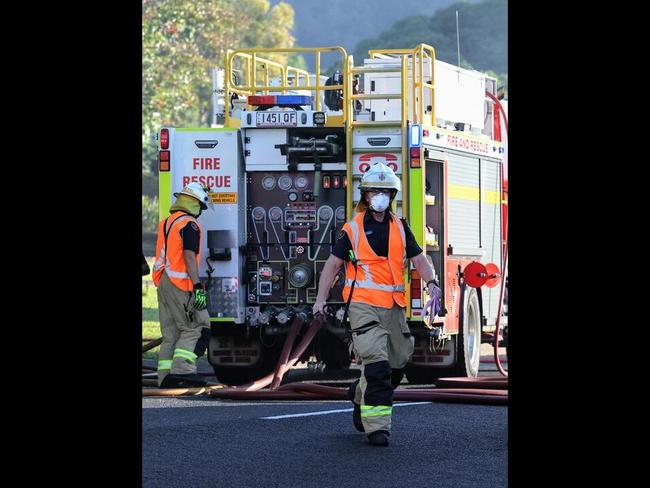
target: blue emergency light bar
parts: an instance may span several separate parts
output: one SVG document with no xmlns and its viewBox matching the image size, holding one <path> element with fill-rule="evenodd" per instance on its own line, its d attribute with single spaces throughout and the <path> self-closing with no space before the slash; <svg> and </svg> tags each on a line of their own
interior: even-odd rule
<svg viewBox="0 0 650 488">
<path fill-rule="evenodd" d="M 283 107 L 312 105 L 312 97 L 307 95 L 266 95 L 264 96 L 248 96 L 248 104 L 254 106 L 258 106 L 262 105 Z"/>
</svg>

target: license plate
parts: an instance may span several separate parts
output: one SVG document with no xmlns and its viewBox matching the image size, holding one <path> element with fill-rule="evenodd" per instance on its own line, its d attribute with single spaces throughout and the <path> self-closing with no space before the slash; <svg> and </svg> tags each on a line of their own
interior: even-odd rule
<svg viewBox="0 0 650 488">
<path fill-rule="evenodd" d="M 293 127 L 297 126 L 297 116 L 296 112 L 269 112 L 265 111 L 256 113 L 256 127 Z"/>
</svg>

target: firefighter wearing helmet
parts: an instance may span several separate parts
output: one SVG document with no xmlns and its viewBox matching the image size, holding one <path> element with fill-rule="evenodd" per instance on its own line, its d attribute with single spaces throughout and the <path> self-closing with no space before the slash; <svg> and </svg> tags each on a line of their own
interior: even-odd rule
<svg viewBox="0 0 650 488">
<path fill-rule="evenodd" d="M 349 305 L 349 317 L 355 356 L 362 365 L 361 378 L 350 386 L 349 398 L 353 403 L 353 422 L 356 429 L 366 433 L 370 444 L 377 446 L 388 446 L 389 440 L 394 389 L 399 385 L 404 375 L 404 369 L 413 352 L 414 340 L 407 325 L 405 310 L 406 305 L 404 275 L 405 259 L 410 259 L 426 284 L 432 297 L 436 286 L 434 269 L 417 243 L 405 220 L 398 217 L 390 207 L 401 188 L 401 182 L 391 168 L 382 163 L 376 163 L 363 175 L 360 185 L 361 196 L 356 215 L 343 226 L 332 253 L 326 262 L 320 277 L 316 302 L 313 307 L 314 314 L 322 314 L 333 281 L 341 265 L 346 262 L 343 297 Z"/>
<path fill-rule="evenodd" d="M 198 218 L 203 210 L 211 206 L 207 189 L 198 183 L 191 183 L 173 195 L 177 198 L 170 209 L 170 216 L 159 223 L 157 236 L 156 255 L 152 277 L 157 290 L 160 324 L 163 341 L 160 347 L 158 366 L 158 386 L 165 388 L 197 386 L 206 384 L 205 380 L 197 375 L 195 345 L 201 334 L 201 328 L 210 326 L 205 290 L 199 278 L 199 268 L 202 232 Z"/>
</svg>

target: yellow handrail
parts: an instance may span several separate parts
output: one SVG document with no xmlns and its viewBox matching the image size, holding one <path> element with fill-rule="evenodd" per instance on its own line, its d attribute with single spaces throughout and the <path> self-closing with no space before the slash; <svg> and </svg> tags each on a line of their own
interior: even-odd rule
<svg viewBox="0 0 650 488">
<path fill-rule="evenodd" d="M 320 92 L 331 90 L 343 90 L 343 116 L 341 120 L 346 130 L 346 173 L 348 184 L 347 189 L 346 215 L 350 219 L 352 211 L 352 141 L 354 128 L 362 126 L 400 126 L 402 131 L 402 162 L 404 169 L 408 163 L 407 147 L 408 141 L 409 106 L 411 106 L 413 122 L 435 126 L 435 84 L 434 75 L 435 51 L 433 47 L 426 44 L 420 44 L 412 49 L 377 49 L 367 51 L 372 59 L 384 55 L 401 58 L 400 67 L 375 67 L 371 66 L 357 67 L 353 65 L 352 59 L 342 47 L 300 48 L 260 48 L 228 50 L 226 60 L 225 94 L 227 107 L 225 117 L 226 126 L 230 126 L 230 96 L 234 93 L 243 96 L 250 96 L 259 93 L 267 94 L 271 91 L 280 91 L 285 94 L 287 90 L 298 89 L 315 92 L 315 110 L 321 110 Z M 392 121 L 354 122 L 353 117 L 355 100 L 369 100 L 382 98 L 401 99 L 401 120 Z M 353 94 L 353 74 L 358 73 L 400 72 L 400 93 L 388 94 Z M 341 85 L 321 85 L 321 53 L 337 52 L 341 55 L 343 81 Z M 270 53 L 313 53 L 315 57 L 315 71 L 313 84 L 308 71 L 265 58 L 260 56 Z M 233 78 L 233 63 L 238 57 L 244 60 L 243 76 L 238 84 Z M 281 86 L 270 86 L 270 68 L 280 70 Z M 424 96 L 425 89 L 430 91 L 431 105 L 430 118 L 425 116 Z M 408 171 L 402 170 L 402 184 L 403 192 L 408 193 Z M 428 75 L 430 82 L 425 82 L 424 67 L 425 57 L 431 60 Z M 258 85 L 257 75 L 258 67 L 262 67 L 263 85 Z M 403 215 L 408 216 L 408 199 L 403 198 Z M 409 59 L 412 63 L 410 85 L 408 67 Z M 302 76 L 305 81 L 301 84 Z"/>
<path fill-rule="evenodd" d="M 407 56 L 403 56 L 401 60 L 401 92 L 407 96 L 402 97 L 401 104 L 401 126 L 402 146 L 401 150 L 402 160 L 402 214 L 404 218 L 408 218 L 408 198 L 405 196 L 408 195 L 408 172 L 406 168 L 408 167 L 408 155 L 407 151 L 408 141 L 408 95 L 407 91 L 408 79 L 408 61 Z"/>
<path fill-rule="evenodd" d="M 408 139 L 409 105 L 412 107 L 413 123 L 435 126 L 435 82 L 434 78 L 435 52 L 434 48 L 426 44 L 420 44 L 412 49 L 377 49 L 367 51 L 372 59 L 382 55 L 392 56 L 396 59 L 401 58 L 400 67 L 380 67 L 372 66 L 354 67 L 350 58 L 347 64 L 346 82 L 348 86 L 345 104 L 349 113 L 354 115 L 354 101 L 371 99 L 401 99 L 401 120 L 389 121 L 356 122 L 350 115 L 346 137 L 347 151 L 347 176 L 348 180 L 346 213 L 349 220 L 352 211 L 352 132 L 355 127 L 387 127 L 399 124 L 401 130 L 402 144 L 401 151 L 403 168 L 401 178 L 403 195 L 408 195 L 409 181 L 407 168 L 408 162 Z M 386 73 L 389 72 L 400 72 L 400 93 L 388 94 L 352 94 L 352 76 L 357 73 Z M 425 117 L 425 110 L 424 99 L 425 89 L 430 90 L 431 106 L 430 116 Z M 408 218 L 409 206 L 408 198 L 402 197 L 402 214 Z M 430 82 L 425 82 L 424 64 L 425 58 L 430 59 L 430 63 L 428 75 Z M 412 64 L 411 68 L 410 87 L 408 66 L 409 58 Z"/>
<path fill-rule="evenodd" d="M 344 80 L 348 80 L 348 55 L 344 48 L 337 46 L 333 47 L 311 48 L 259 48 L 228 50 L 226 58 L 225 94 L 226 102 L 225 125 L 230 127 L 230 97 L 232 93 L 244 96 L 250 96 L 260 93 L 267 94 L 271 90 L 284 93 L 288 90 L 299 88 L 303 90 L 314 91 L 316 100 L 315 108 L 320 111 L 320 95 L 322 91 L 333 90 L 343 90 L 343 98 L 344 102 L 349 99 L 348 84 L 322 86 L 320 80 L 320 54 L 327 52 L 338 52 L 341 56 Z M 315 84 L 310 84 L 310 73 L 305 70 L 260 57 L 259 54 L 272 53 L 311 53 L 316 56 Z M 233 81 L 233 61 L 239 57 L 245 60 L 245 85 Z M 281 81 L 281 86 L 269 86 L 269 75 L 268 71 L 271 66 L 280 69 Z M 260 86 L 257 83 L 257 72 L 259 63 L 264 63 L 264 85 Z M 344 124 L 348 119 L 348 110 L 347 103 L 343 103 L 343 120 Z M 294 75 L 293 84 L 289 84 L 289 74 Z M 305 85 L 299 84 L 302 76 L 305 80 Z"/>
<path fill-rule="evenodd" d="M 397 55 L 403 58 L 411 57 L 412 63 L 411 90 L 412 95 L 413 119 L 413 123 L 425 123 L 424 110 L 424 89 L 430 90 L 431 94 L 431 101 L 430 126 L 435 126 L 435 82 L 434 78 L 435 50 L 432 46 L 422 43 L 411 49 L 375 49 L 367 51 L 372 59 L 374 59 L 381 55 Z M 431 59 L 429 74 L 431 83 L 424 83 L 424 60 L 425 56 Z M 374 69 L 362 70 L 354 67 L 354 72 L 361 72 L 366 71 L 371 73 Z M 416 64 L 420 65 L 418 71 Z"/>
</svg>

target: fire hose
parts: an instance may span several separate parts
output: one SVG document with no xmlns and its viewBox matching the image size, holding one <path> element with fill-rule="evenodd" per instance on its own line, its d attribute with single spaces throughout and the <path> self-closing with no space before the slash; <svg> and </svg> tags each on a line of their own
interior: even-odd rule
<svg viewBox="0 0 650 488">
<path fill-rule="evenodd" d="M 500 298 L 498 304 L 497 316 L 496 321 L 494 339 L 494 356 L 496 367 L 501 374 L 507 378 L 509 374 L 504 369 L 501 363 L 498 353 L 498 349 L 500 326 L 500 322 L 505 286 L 505 271 L 507 267 L 508 248 L 507 244 L 508 238 L 508 220 L 505 219 L 504 239 L 503 250 L 503 270 L 500 291 Z M 486 95 L 493 101 L 499 110 L 503 117 L 507 137 L 508 129 L 507 116 L 503 107 L 497 97 L 487 91 L 486 90 Z M 502 163 L 502 170 L 501 174 L 502 178 L 502 188 L 505 176 L 503 169 L 503 160 Z M 505 207 L 506 216 L 507 218 L 508 206 Z"/>
<path fill-rule="evenodd" d="M 161 389 L 151 388 L 143 389 L 142 396 L 164 396 L 207 395 L 213 398 L 259 400 L 348 400 L 348 389 L 301 382 L 290 383 L 280 386 L 283 376 L 299 359 L 319 331 L 322 324 L 322 318 L 316 317 L 311 323 L 298 345 L 292 350 L 293 344 L 301 327 L 308 317 L 304 314 L 298 314 L 293 321 L 282 349 L 278 363 L 274 372 L 245 385 L 238 386 L 210 385 L 193 388 L 179 388 Z M 466 378 L 465 388 L 403 389 L 394 391 L 394 399 L 398 401 L 427 401 L 497 405 L 508 405 L 507 381 L 496 382 L 494 378 Z M 260 390 L 270 385 L 270 389 L 265 391 Z"/>
</svg>

